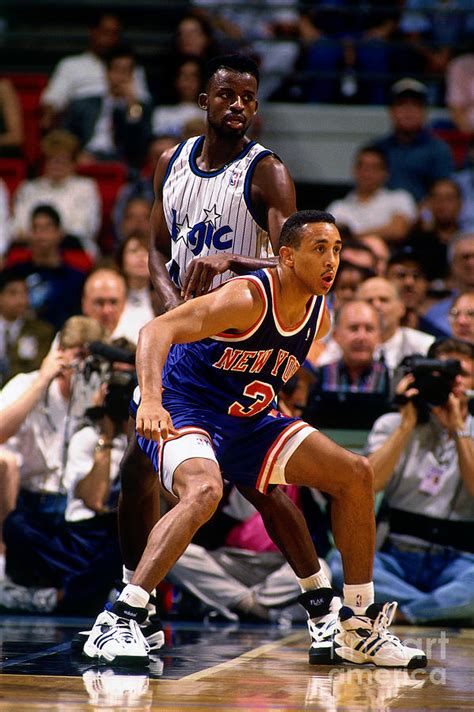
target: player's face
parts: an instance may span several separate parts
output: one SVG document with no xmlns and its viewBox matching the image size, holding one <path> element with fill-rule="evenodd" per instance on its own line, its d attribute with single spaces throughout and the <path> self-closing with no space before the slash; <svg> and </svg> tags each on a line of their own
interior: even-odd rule
<svg viewBox="0 0 474 712">
<path fill-rule="evenodd" d="M 295 274 L 310 293 L 320 295 L 327 294 L 332 286 L 339 265 L 342 242 L 338 230 L 334 224 L 328 223 L 308 223 L 304 228 L 304 233 L 298 248 L 293 250 L 293 266 Z"/>
<path fill-rule="evenodd" d="M 208 88 L 208 93 L 200 94 L 200 106 L 206 110 L 209 124 L 218 135 L 241 137 L 245 134 L 257 110 L 257 81 L 253 75 L 246 73 L 241 73 L 221 67 L 214 75 L 210 81 Z"/>
</svg>

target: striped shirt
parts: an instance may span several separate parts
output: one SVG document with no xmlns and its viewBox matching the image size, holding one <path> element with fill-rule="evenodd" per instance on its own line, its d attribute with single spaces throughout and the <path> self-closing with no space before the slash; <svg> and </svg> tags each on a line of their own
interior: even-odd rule
<svg viewBox="0 0 474 712">
<path fill-rule="evenodd" d="M 171 158 L 163 184 L 163 208 L 166 221 L 171 237 L 171 258 L 167 266 L 171 278 L 178 287 L 182 287 L 187 268 L 193 258 L 225 252 L 250 257 L 267 257 L 273 254 L 266 226 L 259 225 L 254 207 L 251 202 L 251 183 L 254 171 L 259 161 L 273 153 L 251 140 L 234 159 L 218 170 L 204 171 L 198 167 L 197 160 L 204 142 L 204 135 L 190 139 L 180 144 Z M 215 277 L 212 284 L 214 288 L 234 275 L 228 271 Z"/>
</svg>

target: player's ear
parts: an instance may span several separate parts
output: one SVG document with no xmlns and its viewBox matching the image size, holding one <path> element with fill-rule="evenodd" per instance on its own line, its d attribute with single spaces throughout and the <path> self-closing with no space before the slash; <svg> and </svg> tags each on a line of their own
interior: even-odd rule
<svg viewBox="0 0 474 712">
<path fill-rule="evenodd" d="M 283 264 L 289 267 L 293 267 L 294 261 L 294 249 L 286 245 L 280 246 L 279 253 L 280 259 Z"/>
<path fill-rule="evenodd" d="M 257 113 L 259 104 L 258 100 L 256 100 L 255 105 L 255 113 Z"/>
<path fill-rule="evenodd" d="M 198 101 L 198 105 L 202 110 L 206 110 L 207 109 L 208 101 L 208 95 L 203 92 L 199 94 Z"/>
</svg>

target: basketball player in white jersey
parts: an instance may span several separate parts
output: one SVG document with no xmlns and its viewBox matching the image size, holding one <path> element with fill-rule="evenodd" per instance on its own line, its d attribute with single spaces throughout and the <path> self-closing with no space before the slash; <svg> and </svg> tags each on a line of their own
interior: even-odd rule
<svg viewBox="0 0 474 712">
<path fill-rule="evenodd" d="M 191 297 L 203 294 L 233 274 L 243 274 L 278 262 L 268 255 L 278 254 L 278 241 L 281 228 L 287 217 L 296 211 L 295 187 L 287 169 L 276 155 L 245 136 L 257 109 L 258 68 L 253 61 L 241 55 L 215 58 L 209 63 L 206 91 L 200 95 L 199 102 L 207 117 L 205 136 L 192 138 L 164 153 L 158 163 L 154 181 L 156 197 L 152 212 L 152 237 L 150 247 L 150 274 L 164 311 L 169 311 Z M 149 461 L 138 446 L 132 429 L 128 448 L 121 465 L 122 493 L 119 505 L 119 528 L 124 567 L 124 582 L 129 583 L 146 545 L 149 533 L 159 517 L 158 481 Z M 319 563 L 302 514 L 290 499 L 277 487 L 264 496 L 253 488 L 242 487 L 241 491 L 259 510 L 275 542 L 283 552 L 299 578 L 306 579 L 319 570 Z"/>
</svg>

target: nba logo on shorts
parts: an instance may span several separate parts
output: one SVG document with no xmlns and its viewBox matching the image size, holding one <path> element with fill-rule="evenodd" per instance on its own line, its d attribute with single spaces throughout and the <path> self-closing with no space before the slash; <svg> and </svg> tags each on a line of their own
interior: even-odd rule
<svg viewBox="0 0 474 712">
<path fill-rule="evenodd" d="M 237 183 L 239 178 L 240 173 L 237 171 L 233 171 L 230 177 L 229 182 L 230 186 L 234 187 Z"/>
</svg>

